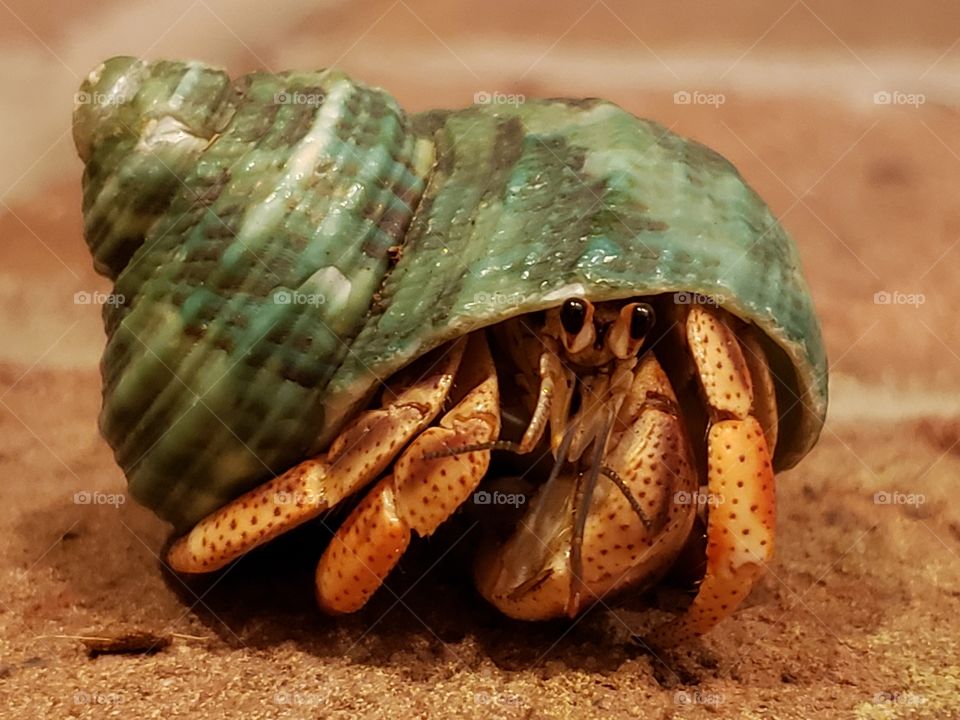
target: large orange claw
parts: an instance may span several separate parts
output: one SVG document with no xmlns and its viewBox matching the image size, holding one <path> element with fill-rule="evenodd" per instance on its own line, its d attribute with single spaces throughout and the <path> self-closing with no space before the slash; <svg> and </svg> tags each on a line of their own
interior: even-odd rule
<svg viewBox="0 0 960 720">
<path fill-rule="evenodd" d="M 583 562 L 581 579 L 575 578 L 571 560 L 574 477 L 565 473 L 540 489 L 523 521 L 505 545 L 499 548 L 488 547 L 482 550 L 476 570 L 477 588 L 495 606 L 510 617 L 532 620 L 575 614 L 613 591 L 657 578 L 677 554 L 688 536 L 694 517 L 694 505 L 676 502 L 676 496 L 692 496 L 698 486 L 690 446 L 668 378 L 653 355 L 647 353 L 639 362 L 621 406 L 606 462 L 606 470 L 620 480 L 622 491 L 609 475 L 600 479 L 586 519 L 581 547 Z"/>
</svg>

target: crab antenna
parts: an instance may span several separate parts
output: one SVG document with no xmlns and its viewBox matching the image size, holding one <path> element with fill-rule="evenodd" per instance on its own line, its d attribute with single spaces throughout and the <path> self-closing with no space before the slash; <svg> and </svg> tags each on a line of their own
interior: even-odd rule
<svg viewBox="0 0 960 720">
<path fill-rule="evenodd" d="M 574 529 L 571 545 L 571 590 L 567 609 L 568 615 L 573 616 L 579 608 L 579 600 L 583 590 L 587 590 L 582 577 L 582 545 L 585 528 L 593 495 L 602 467 L 603 456 L 608 440 L 613 428 L 613 414 L 608 410 L 605 414 L 601 430 L 594 439 L 595 447 L 589 472 L 578 475 L 573 503 Z M 584 483 L 584 475 L 588 479 Z"/>
<path fill-rule="evenodd" d="M 424 454 L 422 459 L 429 460 L 436 459 L 485 450 L 505 450 L 515 452 L 519 452 L 520 447 L 519 443 L 499 440 L 480 443 L 469 444 L 454 448 L 449 448 Z"/>
<path fill-rule="evenodd" d="M 604 466 L 600 468 L 600 473 L 610 479 L 621 492 L 643 524 L 649 532 L 652 528 L 652 523 L 641 507 L 635 496 L 616 472 L 610 467 Z"/>
<path fill-rule="evenodd" d="M 575 423 L 569 423 L 562 438 L 557 454 L 557 458 L 543 487 L 547 487 L 559 477 L 561 468 L 565 465 L 567 456 L 572 443 L 576 428 Z M 549 512 L 546 503 L 534 504 L 534 516 L 527 518 L 525 522 L 529 523 L 530 527 L 537 527 L 540 523 L 540 514 Z M 525 584 L 522 584 L 511 592 L 509 596 L 514 600 L 523 593 Z"/>
</svg>

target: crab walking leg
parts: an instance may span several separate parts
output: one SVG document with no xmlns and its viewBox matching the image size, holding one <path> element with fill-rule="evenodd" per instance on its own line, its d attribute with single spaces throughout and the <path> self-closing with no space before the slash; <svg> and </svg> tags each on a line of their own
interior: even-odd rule
<svg viewBox="0 0 960 720">
<path fill-rule="evenodd" d="M 654 630 L 648 640 L 657 647 L 675 645 L 706 632 L 734 611 L 763 573 L 773 554 L 775 518 L 775 492 L 773 468 L 764 428 L 753 414 L 761 407 L 763 416 L 775 415 L 775 400 L 771 394 L 756 402 L 754 392 L 767 393 L 773 387 L 762 377 L 754 378 L 737 336 L 717 311 L 696 306 L 687 317 L 687 337 L 711 416 L 711 424 L 708 433 L 708 495 L 707 564 L 705 576 L 691 605 L 684 614 Z"/>
<path fill-rule="evenodd" d="M 490 450 L 482 450 L 456 455 L 441 455 L 444 450 L 495 441 L 501 429 L 497 377 L 484 334 L 475 332 L 471 339 L 457 384 L 471 389 L 440 421 L 438 426 L 425 430 L 397 460 L 392 473 L 376 485 L 344 522 L 321 557 L 316 573 L 317 600 L 322 610 L 331 614 L 352 612 L 360 609 L 380 586 L 408 546 L 413 532 L 427 537 L 468 498 L 488 470 Z"/>
<path fill-rule="evenodd" d="M 183 537 L 176 541 L 168 552 L 167 561 L 175 571 L 189 573 L 209 572 L 220 568 L 252 549 L 301 524 L 316 517 L 380 475 L 406 444 L 434 420 L 450 390 L 463 356 L 466 340 L 461 338 L 448 348 L 439 359 L 430 356 L 404 373 L 384 391 L 384 407 L 362 413 L 343 430 L 324 455 L 304 462 L 252 490 L 205 518 Z M 417 374 L 426 368 L 428 373 L 422 377 Z"/>
<path fill-rule="evenodd" d="M 710 509 L 708 520 L 707 571 L 696 596 L 684 615 L 656 630 L 650 638 L 654 644 L 662 646 L 674 645 L 705 633 L 734 611 L 760 577 L 773 554 L 775 514 L 774 479 L 761 426 L 754 418 L 719 421 L 709 431 L 709 449 L 710 497 L 718 499 Z"/>
</svg>

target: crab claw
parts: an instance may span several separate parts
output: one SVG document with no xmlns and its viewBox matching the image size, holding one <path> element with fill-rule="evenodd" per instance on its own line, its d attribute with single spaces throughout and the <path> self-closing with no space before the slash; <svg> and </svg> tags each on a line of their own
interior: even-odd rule
<svg viewBox="0 0 960 720">
<path fill-rule="evenodd" d="M 610 473 L 600 476 L 586 516 L 580 549 L 582 577 L 576 577 L 573 560 L 576 472 L 561 472 L 542 487 L 512 537 L 501 547 L 481 552 L 475 572 L 478 589 L 494 606 L 513 618 L 532 620 L 574 615 L 617 589 L 652 583 L 665 571 L 686 540 L 696 514 L 694 505 L 676 501 L 677 496 L 691 496 L 698 485 L 690 447 L 668 379 L 651 353 L 641 360 L 617 418 L 616 429 L 603 462 Z M 619 479 L 620 487 L 609 475 Z"/>
</svg>

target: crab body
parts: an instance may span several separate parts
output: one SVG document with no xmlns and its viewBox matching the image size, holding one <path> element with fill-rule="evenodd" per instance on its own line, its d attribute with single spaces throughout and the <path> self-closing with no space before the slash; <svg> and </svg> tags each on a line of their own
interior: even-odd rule
<svg viewBox="0 0 960 720">
<path fill-rule="evenodd" d="M 819 330 L 793 245 L 764 204 L 720 155 L 601 100 L 549 100 L 406 115 L 390 96 L 332 71 L 250 75 L 235 81 L 204 65 L 115 58 L 96 69 L 83 86 L 89 96 L 111 101 L 77 106 L 74 136 L 84 162 L 84 230 L 98 269 L 114 279 L 122 304 L 105 307 L 104 401 L 100 424 L 137 498 L 188 534 L 171 549 L 171 564 L 184 571 L 210 570 L 367 489 L 318 564 L 320 606 L 335 613 L 358 608 L 378 586 L 415 534 L 428 535 L 467 499 L 490 470 L 491 449 L 553 461 L 517 531 L 479 553 L 477 579 L 481 593 L 510 615 L 532 618 L 571 614 L 613 590 L 649 584 L 670 564 L 691 531 L 697 505 L 674 500 L 703 486 L 747 509 L 710 512 L 707 574 L 692 608 L 660 638 L 669 642 L 702 632 L 735 607 L 772 552 L 773 471 L 794 465 L 816 441 L 826 408 L 826 366 Z"/>
</svg>

